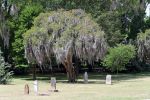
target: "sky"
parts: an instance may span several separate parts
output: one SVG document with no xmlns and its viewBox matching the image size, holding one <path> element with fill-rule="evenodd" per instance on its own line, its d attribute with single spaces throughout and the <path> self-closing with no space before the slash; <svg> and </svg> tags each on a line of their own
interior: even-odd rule
<svg viewBox="0 0 150 100">
<path fill-rule="evenodd" d="M 149 3 L 146 9 L 146 16 L 148 16 L 149 18 L 150 14 L 150 5 Z"/>
</svg>

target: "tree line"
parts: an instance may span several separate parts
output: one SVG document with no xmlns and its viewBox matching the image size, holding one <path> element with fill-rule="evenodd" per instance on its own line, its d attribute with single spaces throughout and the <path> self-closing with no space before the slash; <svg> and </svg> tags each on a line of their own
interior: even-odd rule
<svg viewBox="0 0 150 100">
<path fill-rule="evenodd" d="M 96 64 L 100 65 L 101 64 L 112 71 L 118 71 L 126 69 L 131 71 L 135 69 L 139 70 L 140 69 L 144 70 L 145 66 L 149 63 L 149 30 L 150 26 L 149 24 L 150 18 L 145 16 L 145 11 L 147 6 L 150 1 L 148 0 L 45 0 L 47 1 L 41 0 L 1 0 L 0 5 L 1 5 L 0 12 L 0 45 L 5 61 L 11 64 L 13 69 L 28 67 L 29 66 L 28 62 L 32 66 L 36 64 L 40 67 L 46 66 L 46 64 L 51 65 L 56 64 L 59 62 L 63 64 L 65 68 L 68 73 L 68 79 L 71 81 L 75 81 L 75 76 L 71 73 L 77 73 L 74 69 L 78 69 L 75 66 L 87 65 L 91 71 L 92 70 L 92 66 Z M 85 19 L 89 22 L 85 25 Z M 56 49 L 55 53 L 52 49 Z M 78 9 L 77 11 L 72 9 Z M 77 12 L 80 15 L 76 15 Z M 65 22 L 64 20 L 70 20 Z M 28 50 L 30 48 L 32 52 Z M 77 65 L 73 66 L 73 63 Z M 135 66 L 131 68 L 130 66 Z M 49 20 L 45 20 L 48 18 Z M 57 16 L 59 19 L 58 21 Z"/>
</svg>

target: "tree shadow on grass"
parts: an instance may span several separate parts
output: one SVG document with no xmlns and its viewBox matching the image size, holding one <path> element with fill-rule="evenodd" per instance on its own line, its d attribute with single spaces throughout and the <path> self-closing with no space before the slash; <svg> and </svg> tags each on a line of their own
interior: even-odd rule
<svg viewBox="0 0 150 100">
<path fill-rule="evenodd" d="M 148 77 L 150 77 L 150 72 L 144 72 L 140 73 L 128 74 L 124 74 L 114 75 L 112 76 L 113 84 L 115 84 L 123 82 L 136 82 L 136 79 L 140 79 Z"/>
<path fill-rule="evenodd" d="M 6 86 L 4 85 L 8 86 L 11 85 L 9 86 L 13 85 L 17 85 L 16 84 L 8 83 L 6 84 L 0 84 L 0 86 Z"/>
<path fill-rule="evenodd" d="M 121 74 L 115 75 L 117 74 L 112 74 L 112 80 L 113 84 L 115 84 L 125 81 L 131 82 L 135 82 L 136 81 L 132 79 L 137 79 L 141 78 L 150 77 L 150 72 L 143 72 L 145 73 L 141 73 L 127 74 Z M 52 77 L 56 77 L 57 81 L 57 83 L 66 83 L 71 84 L 69 83 L 68 83 L 66 74 L 62 73 L 58 73 L 54 75 L 37 75 L 37 80 L 50 83 L 50 78 Z M 89 84 L 105 84 L 105 79 L 107 74 L 95 73 L 88 73 L 89 79 L 88 85 Z M 17 78 L 23 80 L 32 81 L 33 79 L 32 80 L 32 75 L 28 75 L 26 76 L 14 76 L 17 80 Z M 74 84 L 85 84 L 83 80 L 83 74 L 80 74 L 78 77 L 77 82 Z"/>
<path fill-rule="evenodd" d="M 58 80 L 65 80 L 66 79 L 65 74 L 61 73 L 59 73 L 55 75 L 44 75 L 38 74 L 37 76 L 37 80 L 41 80 L 39 81 L 46 80 L 50 80 L 51 77 L 55 77 L 60 79 Z M 32 81 L 33 79 L 32 75 L 26 75 L 22 76 L 13 76 L 17 79 L 26 80 L 28 81 Z"/>
<path fill-rule="evenodd" d="M 60 83 L 73 84 L 68 82 L 66 74 L 62 73 L 58 73 L 54 75 L 37 75 L 37 80 L 50 83 L 51 76 L 52 77 L 56 77 L 57 83 Z M 91 73 L 89 75 L 89 80 L 88 84 L 104 84 L 104 78 L 105 80 L 104 75 Z M 28 75 L 24 76 L 15 76 L 14 75 L 15 79 L 19 79 L 29 81 L 33 81 L 32 75 Z M 83 77 L 83 76 L 84 75 L 80 74 L 77 79 L 77 82 L 73 83 L 76 84 L 84 84 Z"/>
</svg>

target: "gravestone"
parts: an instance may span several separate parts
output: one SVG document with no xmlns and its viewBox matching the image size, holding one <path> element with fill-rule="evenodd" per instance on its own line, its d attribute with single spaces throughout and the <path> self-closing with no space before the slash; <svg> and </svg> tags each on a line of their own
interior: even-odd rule
<svg viewBox="0 0 150 100">
<path fill-rule="evenodd" d="M 56 78 L 55 77 L 51 77 L 51 87 L 54 91 L 56 88 Z"/>
<path fill-rule="evenodd" d="M 34 84 L 34 91 L 37 96 L 38 94 L 38 82 L 39 81 L 35 80 L 33 86 Z"/>
<path fill-rule="evenodd" d="M 55 77 L 51 77 L 51 87 L 53 92 L 58 92 L 58 90 L 56 90 L 56 78 Z"/>
<path fill-rule="evenodd" d="M 28 95 L 29 93 L 29 88 L 28 84 L 25 84 L 24 90 L 24 94 Z"/>
<path fill-rule="evenodd" d="M 88 82 L 88 75 L 86 71 L 84 74 L 84 83 L 87 84 Z"/>
<path fill-rule="evenodd" d="M 111 85 L 112 84 L 111 79 L 111 75 L 107 75 L 106 78 L 106 84 Z"/>
</svg>

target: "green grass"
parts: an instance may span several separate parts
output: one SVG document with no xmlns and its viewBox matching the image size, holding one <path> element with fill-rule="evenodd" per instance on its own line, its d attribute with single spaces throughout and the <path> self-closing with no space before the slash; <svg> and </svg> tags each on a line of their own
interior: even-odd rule
<svg viewBox="0 0 150 100">
<path fill-rule="evenodd" d="M 39 85 L 39 92 L 42 93 L 49 93 L 49 96 L 36 96 L 33 91 L 33 84 L 32 77 L 30 76 L 15 76 L 10 85 L 0 85 L 0 100 L 139 100 L 150 99 L 150 73 L 142 73 L 138 74 L 119 74 L 118 76 L 114 75 L 113 74 L 112 80 L 113 78 L 113 85 L 105 85 L 105 75 L 103 74 L 89 74 L 89 84 L 84 84 L 82 79 L 82 75 L 80 75 L 80 76 L 77 83 L 73 84 L 67 83 L 66 76 L 67 75 L 61 74 L 54 75 L 57 79 L 57 88 L 59 91 L 58 93 L 50 92 L 47 91 L 50 89 L 49 79 L 50 75 L 38 75 Z M 25 84 L 29 84 L 30 90 L 30 95 L 24 95 L 24 86 Z"/>
</svg>

